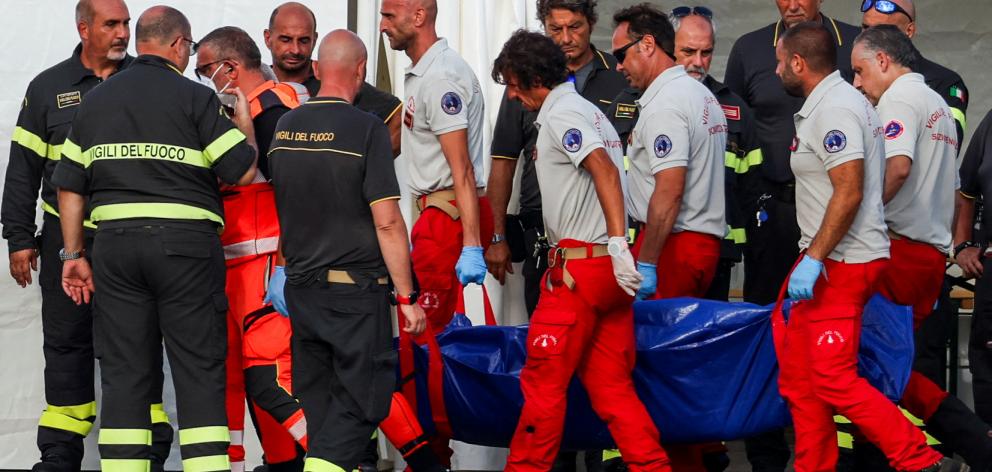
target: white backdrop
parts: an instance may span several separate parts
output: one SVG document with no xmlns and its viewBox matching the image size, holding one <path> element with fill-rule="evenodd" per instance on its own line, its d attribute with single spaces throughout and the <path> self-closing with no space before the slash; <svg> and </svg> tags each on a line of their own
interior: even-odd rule
<svg viewBox="0 0 992 472">
<path fill-rule="evenodd" d="M 0 388 L 0 469 L 29 469 L 39 456 L 34 442 L 37 420 L 45 405 L 42 377 L 44 365 L 41 348 L 40 294 L 36 284 L 22 290 L 5 274 L 0 276 Z M 73 16 L 75 0 L 4 0 L 0 26 L 0 74 L 7 82 L 0 90 L 0 167 L 6 169 L 11 137 L 22 97 L 30 80 L 41 71 L 65 59 L 78 42 Z M 459 50 L 476 72 L 485 90 L 487 110 L 486 145 L 494 122 L 502 89 L 489 79 L 489 69 L 509 33 L 520 27 L 535 27 L 534 2 L 523 0 L 439 0 L 438 33 L 447 38 L 452 47 Z M 194 38 L 200 38 L 215 27 L 234 24 L 248 31 L 258 43 L 265 59 L 269 58 L 261 37 L 271 11 L 280 1 L 273 0 L 128 0 L 133 26 L 141 12 L 153 4 L 166 3 L 183 11 L 191 20 Z M 373 81 L 378 50 L 378 0 L 359 0 L 358 32 L 370 50 L 369 80 Z M 488 281 L 496 310 L 507 324 L 525 320 L 521 291 L 522 281 L 516 276 L 505 291 Z M 346 27 L 347 3 L 343 0 L 304 0 L 316 13 L 319 33 Z M 501 454 L 473 452 L 457 457 L 461 469 L 501 468 Z M 403 69 L 410 63 L 404 54 L 390 51 L 387 44 L 387 59 L 390 66 L 394 94 L 402 97 Z M 99 464 L 95 441 L 98 432 L 95 428 L 87 440 L 87 453 L 83 469 L 97 469 Z M 260 451 L 252 433 L 245 434 L 248 469 L 260 463 Z M 166 408 L 174 422 L 176 418 L 171 383 L 166 382 Z M 167 467 L 172 470 L 180 468 L 178 448 L 176 444 Z M 405 166 L 401 157 L 396 167 L 402 180 Z M 187 76 L 192 76 L 192 67 L 188 67 Z M 406 197 L 405 211 L 411 205 Z M 3 241 L 0 251 L 7 252 Z"/>
</svg>

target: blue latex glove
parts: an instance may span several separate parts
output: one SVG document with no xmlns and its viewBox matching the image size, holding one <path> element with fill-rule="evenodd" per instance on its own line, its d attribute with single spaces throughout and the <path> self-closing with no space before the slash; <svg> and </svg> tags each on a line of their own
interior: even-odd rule
<svg viewBox="0 0 992 472">
<path fill-rule="evenodd" d="M 269 280 L 268 289 L 265 297 L 262 303 L 271 303 L 277 312 L 281 315 L 288 318 L 289 314 L 285 298 L 284 291 L 286 281 L 285 266 L 276 266 L 274 271 Z"/>
<path fill-rule="evenodd" d="M 805 300 L 812 299 L 814 286 L 821 273 L 825 270 L 823 263 L 805 254 L 804 257 L 793 271 L 790 277 L 788 287 L 788 294 L 790 298 L 797 300 Z"/>
<path fill-rule="evenodd" d="M 644 300 L 653 296 L 657 289 L 657 265 L 638 261 L 636 265 L 638 272 L 643 278 L 635 298 L 637 300 Z"/>
<path fill-rule="evenodd" d="M 470 283 L 483 284 L 487 270 L 487 266 L 485 262 L 483 248 L 479 246 L 465 246 L 462 250 L 461 254 L 456 264 L 455 269 L 459 282 L 464 286 Z"/>
</svg>

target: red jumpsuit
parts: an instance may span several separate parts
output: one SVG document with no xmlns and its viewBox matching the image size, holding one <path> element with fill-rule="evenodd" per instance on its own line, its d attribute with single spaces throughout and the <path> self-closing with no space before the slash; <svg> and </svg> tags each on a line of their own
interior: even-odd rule
<svg viewBox="0 0 992 472">
<path fill-rule="evenodd" d="M 720 255 L 720 240 L 712 235 L 689 231 L 672 232 L 666 240 L 657 263 L 658 280 L 655 298 L 660 299 L 683 297 L 704 298 L 715 274 Z M 644 235 L 643 224 L 631 252 L 636 258 L 640 251 Z"/>
<path fill-rule="evenodd" d="M 524 406 L 510 448 L 506 471 L 550 471 L 559 448 L 566 410 L 566 393 L 573 374 L 577 373 L 586 388 L 594 411 L 605 420 L 629 468 L 633 471 L 670 471 L 668 458 L 659 445 L 659 432 L 643 404 L 638 398 L 630 375 L 635 362 L 635 343 L 631 297 L 625 294 L 614 279 L 611 258 L 606 254 L 604 246 L 598 246 L 599 253 L 593 254 L 593 245 L 566 239 L 559 242 L 561 248 L 587 248 L 583 257 L 566 261 L 553 250 L 549 255 L 549 269 L 542 281 L 541 296 L 531 319 L 527 342 L 527 362 L 520 375 Z M 575 285 L 571 290 L 564 282 L 566 269 Z"/>
<path fill-rule="evenodd" d="M 781 318 L 780 310 L 776 310 L 773 329 L 780 368 L 779 388 L 790 407 L 796 432 L 796 458 L 797 472 L 834 470 L 837 459 L 836 427 L 832 417 L 836 414 L 843 415 L 857 425 L 866 438 L 887 453 L 888 460 L 906 470 L 921 470 L 938 462 L 943 457 L 927 446 L 922 432 L 906 420 L 895 405 L 857 373 L 857 359 L 863 307 L 876 288 L 877 281 L 886 268 L 887 260 L 877 260 L 866 263 L 845 263 L 827 259 L 824 263 L 826 276 L 821 276 L 815 284 L 813 299 L 794 303 L 787 325 Z"/>
</svg>

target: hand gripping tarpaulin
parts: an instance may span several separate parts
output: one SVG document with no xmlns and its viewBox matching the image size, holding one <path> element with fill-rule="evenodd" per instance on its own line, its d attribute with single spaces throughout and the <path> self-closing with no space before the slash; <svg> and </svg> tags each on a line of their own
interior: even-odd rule
<svg viewBox="0 0 992 472">
<path fill-rule="evenodd" d="M 638 358 L 633 375 L 638 394 L 647 407 L 666 442 L 694 442 L 738 439 L 790 424 L 789 412 L 777 389 L 778 372 L 771 331 L 771 305 L 763 307 L 745 303 L 729 303 L 683 298 L 636 303 L 634 308 Z M 478 445 L 508 447 L 523 403 L 518 376 L 525 362 L 527 327 L 471 326 L 463 316 L 457 316 L 450 326 L 436 337 L 441 354 L 430 364 L 427 345 L 414 349 L 419 418 L 428 431 L 434 426 L 430 397 L 440 402 L 442 391 L 447 420 L 454 439 Z M 913 357 L 912 310 L 875 295 L 865 307 L 859 357 L 859 372 L 891 399 L 900 398 L 910 372 Z M 605 424 L 592 411 L 587 395 L 576 378 L 569 388 L 568 407 L 562 448 L 578 450 L 614 447 Z M 436 373 L 432 382 L 427 379 L 432 366 Z"/>
</svg>

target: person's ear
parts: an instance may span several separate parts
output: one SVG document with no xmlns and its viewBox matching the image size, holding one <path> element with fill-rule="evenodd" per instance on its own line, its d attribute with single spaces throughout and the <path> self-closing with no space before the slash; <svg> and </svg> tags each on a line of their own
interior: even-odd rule
<svg viewBox="0 0 992 472">
<path fill-rule="evenodd" d="M 314 77 L 319 81 L 322 80 L 322 79 L 318 65 L 319 61 L 315 59 L 314 58 L 311 62 L 311 66 Z"/>
</svg>

